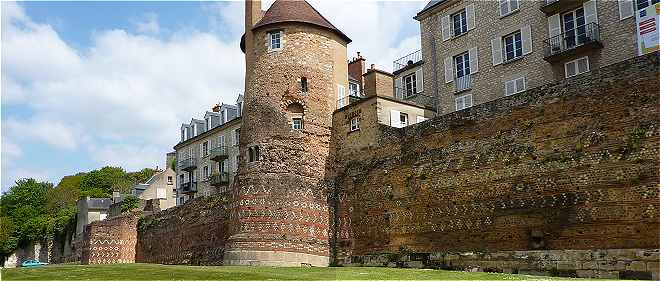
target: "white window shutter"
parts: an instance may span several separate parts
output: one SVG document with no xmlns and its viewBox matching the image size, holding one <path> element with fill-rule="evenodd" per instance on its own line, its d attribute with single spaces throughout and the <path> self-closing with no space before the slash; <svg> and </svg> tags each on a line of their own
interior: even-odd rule
<svg viewBox="0 0 660 281">
<path fill-rule="evenodd" d="M 444 63 L 445 79 L 446 83 L 449 83 L 453 81 L 453 70 L 454 72 L 453 63 L 453 59 L 451 56 L 445 58 Z"/>
<path fill-rule="evenodd" d="M 390 115 L 391 126 L 394 127 L 400 128 L 401 127 L 400 120 L 400 111 L 395 110 L 391 110 Z"/>
<path fill-rule="evenodd" d="M 618 0 L 618 4 L 620 19 L 621 20 L 631 17 L 634 15 L 634 1 L 632 0 Z"/>
<path fill-rule="evenodd" d="M 507 96 L 512 95 L 515 91 L 515 82 L 514 80 L 510 80 L 505 82 L 505 95 Z"/>
<path fill-rule="evenodd" d="M 525 25 L 521 30 L 522 43 L 522 47 L 523 55 L 526 55 L 532 52 L 532 41 L 531 26 L 529 25 Z"/>
<path fill-rule="evenodd" d="M 423 92 L 423 68 L 418 68 L 420 69 L 416 70 L 416 92 L 419 93 Z"/>
<path fill-rule="evenodd" d="M 499 65 L 503 62 L 502 45 L 502 38 L 498 36 L 498 37 L 495 38 L 491 40 L 492 56 L 492 60 L 493 66 Z"/>
<path fill-rule="evenodd" d="M 521 92 L 526 90 L 526 81 L 525 77 L 522 77 L 515 80 L 516 89 L 516 92 Z"/>
<path fill-rule="evenodd" d="M 443 41 L 446 41 L 450 39 L 451 37 L 450 17 L 451 16 L 447 15 L 441 18 L 441 23 L 442 35 Z"/>
<path fill-rule="evenodd" d="M 474 4 L 471 4 L 467 6 L 466 7 L 467 25 L 467 29 L 470 30 L 474 29 L 475 27 L 475 8 Z"/>
<path fill-rule="evenodd" d="M 583 5 L 585 16 L 585 20 L 586 24 L 593 23 L 598 23 L 596 1 L 592 0 L 591 1 L 585 2 Z"/>
<path fill-rule="evenodd" d="M 470 74 L 473 74 L 478 72 L 478 52 L 477 47 L 475 47 L 470 49 L 469 50 L 469 54 L 470 70 Z"/>
<path fill-rule="evenodd" d="M 499 4 L 500 16 L 503 16 L 508 14 L 509 12 L 509 0 L 499 0 Z"/>
<path fill-rule="evenodd" d="M 395 80 L 395 97 L 402 97 L 403 95 L 403 87 L 402 78 L 400 77 L 396 79 Z"/>
<path fill-rule="evenodd" d="M 560 15 L 556 14 L 549 17 L 548 18 L 548 25 L 549 37 L 552 38 L 561 34 L 561 30 Z"/>
<path fill-rule="evenodd" d="M 464 101 L 463 97 L 460 97 L 455 99 L 456 107 L 457 112 L 458 110 L 462 110 L 464 107 Z"/>
</svg>

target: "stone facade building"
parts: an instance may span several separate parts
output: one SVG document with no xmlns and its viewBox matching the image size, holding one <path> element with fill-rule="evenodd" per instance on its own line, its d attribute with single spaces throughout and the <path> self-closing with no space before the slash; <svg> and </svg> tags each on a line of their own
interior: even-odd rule
<svg viewBox="0 0 660 281">
<path fill-rule="evenodd" d="M 170 208 L 176 206 L 177 193 L 176 186 L 176 172 L 174 171 L 171 163 L 175 160 L 176 153 L 167 153 L 165 169 L 156 173 L 144 183 L 140 183 L 133 187 L 133 195 L 144 201 L 151 200 L 159 200 L 159 206 L 164 209 Z"/>
<path fill-rule="evenodd" d="M 637 53 L 634 8 L 633 2 L 628 0 L 614 1 L 555 0 L 535 1 L 505 0 L 495 1 L 433 0 L 415 18 L 420 22 L 422 51 L 424 64 L 424 93 L 438 98 L 438 113 L 445 114 L 504 97 L 634 57 Z M 651 0 L 639 0 L 640 7 L 650 4 Z"/>
<path fill-rule="evenodd" d="M 240 134 L 241 120 L 242 95 L 240 95 L 235 106 L 224 104 L 214 106 L 211 112 L 206 112 L 204 120 L 192 119 L 191 124 L 183 124 L 181 128 L 181 141 L 174 148 L 176 155 L 177 206 L 183 204 L 191 199 L 198 197 L 226 193 L 233 180 L 238 168 L 238 147 Z"/>
</svg>

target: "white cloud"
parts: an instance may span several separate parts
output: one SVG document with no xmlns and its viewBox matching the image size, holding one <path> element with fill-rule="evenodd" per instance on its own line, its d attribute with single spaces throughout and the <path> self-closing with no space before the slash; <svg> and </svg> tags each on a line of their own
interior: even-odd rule
<svg viewBox="0 0 660 281">
<path fill-rule="evenodd" d="M 189 31 L 164 38 L 146 34 L 135 34 L 123 29 L 95 31 L 89 48 L 78 51 L 64 41 L 51 26 L 33 21 L 25 15 L 20 5 L 6 1 L 3 5 L 2 48 L 2 104 L 23 110 L 33 115 L 26 119 L 15 116 L 3 116 L 3 141 L 7 138 L 17 140 L 14 147 L 3 145 L 2 158 L 8 156 L 11 150 L 28 152 L 33 148 L 22 144 L 27 141 L 44 144 L 58 150 L 88 153 L 100 165 L 111 164 L 133 169 L 152 167 L 161 162 L 177 141 L 180 124 L 194 117 L 201 118 L 206 110 L 219 101 L 232 103 L 243 87 L 244 64 L 238 37 L 223 41 L 213 34 L 196 31 Z M 19 167 L 3 167 L 3 181 L 11 180 L 5 176 L 32 177 L 31 170 Z"/>
<path fill-rule="evenodd" d="M 160 31 L 160 26 L 158 22 L 158 15 L 154 13 L 148 13 L 144 15 L 144 19 L 139 21 L 135 21 L 134 24 L 136 29 L 139 33 L 154 34 L 159 34 L 161 30 Z"/>
</svg>

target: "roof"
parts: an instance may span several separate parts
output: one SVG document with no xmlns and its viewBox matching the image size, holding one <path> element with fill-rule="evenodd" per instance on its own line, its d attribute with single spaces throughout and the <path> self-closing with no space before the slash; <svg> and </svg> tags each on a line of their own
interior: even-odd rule
<svg viewBox="0 0 660 281">
<path fill-rule="evenodd" d="M 417 13 L 417 17 L 418 16 L 436 6 L 437 5 L 442 3 L 446 1 L 447 0 L 431 0 L 421 11 Z"/>
<path fill-rule="evenodd" d="M 266 12 L 260 21 L 256 23 L 252 29 L 254 30 L 271 25 L 279 23 L 294 22 L 310 24 L 328 29 L 336 34 L 348 43 L 353 41 L 332 24 L 313 7 L 306 1 L 294 0 L 276 0 Z"/>
<path fill-rule="evenodd" d="M 190 143 L 198 140 L 216 132 L 222 130 L 226 129 L 229 126 L 236 124 L 236 122 L 240 122 L 241 118 L 242 117 L 238 116 L 233 119 L 226 122 L 209 130 L 203 132 L 193 137 L 181 142 L 174 146 L 175 151 L 176 150 Z"/>
</svg>

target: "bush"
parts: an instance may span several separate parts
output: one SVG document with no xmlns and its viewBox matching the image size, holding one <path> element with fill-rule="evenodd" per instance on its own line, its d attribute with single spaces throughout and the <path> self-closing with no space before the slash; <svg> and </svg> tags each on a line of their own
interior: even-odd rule
<svg viewBox="0 0 660 281">
<path fill-rule="evenodd" d="M 121 212 L 124 213 L 128 212 L 139 207 L 140 199 L 134 196 L 130 195 L 126 197 L 125 197 L 121 203 Z"/>
</svg>

